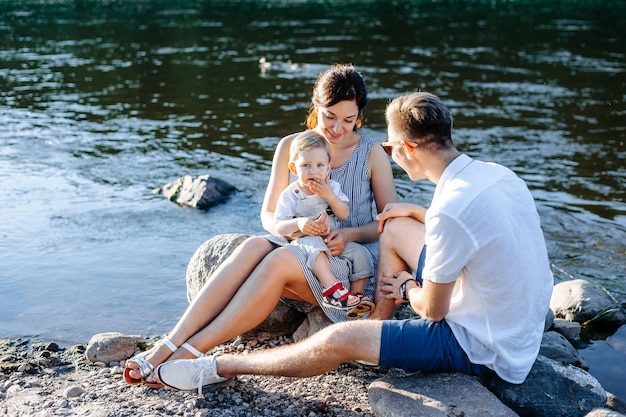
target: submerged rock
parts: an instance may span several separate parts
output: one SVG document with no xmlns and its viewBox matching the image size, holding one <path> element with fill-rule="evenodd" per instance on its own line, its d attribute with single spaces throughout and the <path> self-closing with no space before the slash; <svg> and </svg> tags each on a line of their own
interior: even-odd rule
<svg viewBox="0 0 626 417">
<path fill-rule="evenodd" d="M 173 182 L 152 190 L 154 194 L 163 195 L 171 201 L 182 206 L 201 209 L 207 209 L 225 201 L 232 192 L 235 191 L 235 187 L 223 180 L 213 177 L 206 173 L 205 175 L 195 176 L 186 175 Z"/>
</svg>

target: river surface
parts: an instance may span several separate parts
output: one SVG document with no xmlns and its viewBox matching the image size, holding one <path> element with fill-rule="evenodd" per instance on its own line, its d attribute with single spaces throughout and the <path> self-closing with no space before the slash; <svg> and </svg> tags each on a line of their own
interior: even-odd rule
<svg viewBox="0 0 626 417">
<path fill-rule="evenodd" d="M 315 77 L 332 63 L 353 62 L 365 76 L 370 95 L 364 130 L 382 141 L 387 136 L 383 113 L 386 103 L 398 94 L 418 90 L 436 93 L 449 105 L 455 118 L 454 139 L 459 149 L 476 158 L 509 166 L 529 184 L 541 215 L 556 282 L 580 277 L 606 287 L 620 304 L 626 302 L 626 96 L 626 1 L 300 1 L 84 1 L 0 2 L 0 337 L 30 336 L 70 343 L 87 341 L 94 333 L 110 331 L 147 335 L 167 333 L 186 306 L 185 273 L 188 260 L 202 242 L 221 232 L 262 233 L 258 216 L 275 146 L 282 136 L 302 129 Z M 232 183 L 239 190 L 224 204 L 205 211 L 181 208 L 150 191 L 185 175 L 211 174 Z M 598 340 L 582 352 L 605 387 L 625 399 L 626 333 L 623 328 L 605 340 Z M 394 165 L 400 198 L 428 205 L 434 186 L 412 182 Z"/>
</svg>

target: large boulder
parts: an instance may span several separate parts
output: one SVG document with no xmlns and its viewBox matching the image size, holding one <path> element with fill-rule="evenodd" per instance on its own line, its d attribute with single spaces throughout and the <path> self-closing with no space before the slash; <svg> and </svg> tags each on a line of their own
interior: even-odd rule
<svg viewBox="0 0 626 417">
<path fill-rule="evenodd" d="M 244 234 L 220 234 L 204 242 L 196 251 L 192 256 L 188 264 L 186 275 L 187 296 L 189 303 L 193 300 L 205 283 L 213 273 L 232 252 L 244 241 L 251 236 Z"/>
<path fill-rule="evenodd" d="M 242 234 L 220 234 L 203 243 L 196 251 L 189 262 L 186 275 L 187 295 L 189 302 L 193 300 L 205 283 L 226 258 L 243 242 L 250 236 Z M 263 340 L 279 336 L 291 336 L 301 324 L 305 318 L 305 314 L 289 307 L 280 301 L 275 308 L 263 322 L 253 329 L 241 335 L 243 340 L 248 340 L 252 339 Z"/>
<path fill-rule="evenodd" d="M 195 176 L 186 175 L 173 182 L 152 190 L 154 194 L 163 195 L 171 201 L 182 206 L 201 209 L 207 209 L 225 201 L 230 194 L 235 191 L 235 187 L 223 180 L 213 177 L 206 173 L 205 175 Z"/>
<path fill-rule="evenodd" d="M 611 295 L 602 288 L 588 281 L 579 279 L 559 283 L 554 286 L 550 303 L 550 307 L 557 318 L 563 318 L 567 320 L 582 323 L 590 320 L 604 312 L 610 312 L 604 316 L 601 321 L 612 324 L 623 324 L 626 319 L 618 304 Z"/>
<path fill-rule="evenodd" d="M 564 365 L 543 356 L 539 355 L 524 383 L 520 384 L 511 384 L 495 376 L 484 379 L 484 384 L 505 404 L 521 416 L 582 417 L 594 409 L 604 407 L 607 401 L 607 394 L 598 381 L 586 371 L 570 365 Z"/>
</svg>

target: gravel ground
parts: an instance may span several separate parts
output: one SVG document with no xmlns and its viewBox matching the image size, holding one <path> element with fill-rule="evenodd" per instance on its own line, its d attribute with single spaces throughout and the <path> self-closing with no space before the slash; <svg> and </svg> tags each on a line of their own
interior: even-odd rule
<svg viewBox="0 0 626 417">
<path fill-rule="evenodd" d="M 142 385 L 130 386 L 122 379 L 123 363 L 89 363 L 84 354 L 85 346 L 77 345 L 63 349 L 52 343 L 37 342 L 26 339 L 0 340 L 0 416 L 89 416 L 98 417 L 141 416 L 190 416 L 197 417 L 220 416 L 372 416 L 366 389 L 374 380 L 386 375 L 401 375 L 403 371 L 383 369 L 356 364 L 345 364 L 338 369 L 321 376 L 306 379 L 252 376 L 241 376 L 217 386 L 206 387 L 202 397 L 195 392 L 182 392 L 163 388 L 151 389 Z M 216 350 L 246 354 L 252 350 L 270 348 L 290 341 L 287 337 L 259 343 L 244 343 L 238 340 L 217 347 Z"/>
</svg>

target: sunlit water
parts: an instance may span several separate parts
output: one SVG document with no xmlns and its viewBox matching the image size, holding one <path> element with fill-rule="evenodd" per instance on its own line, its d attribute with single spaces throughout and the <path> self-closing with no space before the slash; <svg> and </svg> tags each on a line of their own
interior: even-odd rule
<svg viewBox="0 0 626 417">
<path fill-rule="evenodd" d="M 383 113 L 387 101 L 400 93 L 421 89 L 441 96 L 455 115 L 455 141 L 460 149 L 476 158 L 505 164 L 525 179 L 537 201 L 557 281 L 582 277 L 608 288 L 620 303 L 626 302 L 626 145 L 626 58 L 624 53 L 626 8 L 621 2 L 437 2 L 302 2 L 295 5 L 276 1 L 244 2 L 88 2 L 0 3 L 0 337 L 33 336 L 65 342 L 84 342 L 94 333 L 113 331 L 146 335 L 167 333 L 186 306 L 185 271 L 189 259 L 202 242 L 221 232 L 262 233 L 258 216 L 274 147 L 281 136 L 301 129 L 314 79 L 332 62 L 354 62 L 365 76 L 370 92 L 365 131 L 379 139 L 387 137 Z M 178 207 L 150 191 L 185 174 L 199 175 L 207 172 L 235 184 L 239 191 L 227 202 L 205 212 Z M 625 399 L 626 391 L 616 383 L 624 378 L 598 364 L 608 356 L 621 372 L 626 366 L 625 334 L 620 330 L 607 341 L 598 341 L 583 353 L 603 383 Z M 428 205 L 433 185 L 411 183 L 398 167 L 394 167 L 400 198 Z"/>
</svg>

